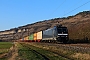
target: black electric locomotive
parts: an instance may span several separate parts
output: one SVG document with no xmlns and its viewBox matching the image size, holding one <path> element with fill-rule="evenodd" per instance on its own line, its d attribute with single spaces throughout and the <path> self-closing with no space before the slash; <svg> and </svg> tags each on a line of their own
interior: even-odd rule
<svg viewBox="0 0 90 60">
<path fill-rule="evenodd" d="M 52 28 L 48 29 L 42 32 L 44 33 L 41 35 L 43 35 L 42 40 L 43 41 L 54 42 L 58 41 L 59 42 L 67 43 L 69 39 L 68 35 L 68 31 L 67 27 L 66 27 L 59 25 L 57 26 L 56 26 Z"/>
</svg>

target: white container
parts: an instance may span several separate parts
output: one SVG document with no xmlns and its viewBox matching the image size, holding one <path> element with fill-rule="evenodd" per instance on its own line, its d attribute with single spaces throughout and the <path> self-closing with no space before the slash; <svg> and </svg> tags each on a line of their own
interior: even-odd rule
<svg viewBox="0 0 90 60">
<path fill-rule="evenodd" d="M 37 40 L 42 40 L 42 31 L 38 32 L 37 33 Z"/>
</svg>

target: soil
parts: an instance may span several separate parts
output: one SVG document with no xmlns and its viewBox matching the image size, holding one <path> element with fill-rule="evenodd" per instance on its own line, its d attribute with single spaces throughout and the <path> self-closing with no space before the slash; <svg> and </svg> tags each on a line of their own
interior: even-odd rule
<svg viewBox="0 0 90 60">
<path fill-rule="evenodd" d="M 17 43 L 18 42 L 14 42 L 14 45 L 12 50 L 12 52 L 13 50 L 12 55 L 8 60 L 16 60 L 16 58 L 18 55 Z"/>
</svg>

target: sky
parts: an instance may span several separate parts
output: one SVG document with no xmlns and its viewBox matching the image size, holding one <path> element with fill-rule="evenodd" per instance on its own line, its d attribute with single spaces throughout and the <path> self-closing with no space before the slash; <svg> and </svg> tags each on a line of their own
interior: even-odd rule
<svg viewBox="0 0 90 60">
<path fill-rule="evenodd" d="M 35 22 L 47 20 L 55 18 L 60 18 L 74 15 L 80 12 L 85 11 L 89 11 L 90 9 L 90 0 L 0 0 L 0 31 L 7 30 L 12 28 L 16 28 L 20 26 L 23 26 L 29 24 L 35 23 Z"/>
</svg>

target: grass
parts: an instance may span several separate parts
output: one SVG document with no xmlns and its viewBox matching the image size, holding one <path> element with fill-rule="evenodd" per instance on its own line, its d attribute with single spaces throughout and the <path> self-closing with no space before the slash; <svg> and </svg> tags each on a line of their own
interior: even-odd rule
<svg viewBox="0 0 90 60">
<path fill-rule="evenodd" d="M 10 42 L 0 42 L 0 54 L 8 52 L 8 50 L 13 44 Z"/>
<path fill-rule="evenodd" d="M 66 59 L 60 56 L 59 55 L 49 51 L 44 49 L 39 48 L 32 46 L 29 47 L 33 49 L 46 56 L 51 60 L 66 60 Z"/>
<path fill-rule="evenodd" d="M 29 44 L 36 47 L 46 50 L 52 51 L 58 53 L 62 56 L 69 58 L 71 60 L 90 60 L 90 54 L 88 53 L 83 53 L 76 51 L 65 49 L 62 47 L 50 46 L 42 44 L 36 43 L 38 44 L 34 43 L 27 43 Z M 48 53 L 48 52 L 47 51 L 47 53 Z M 45 52 L 45 54 L 46 54 L 46 53 Z M 51 55 L 51 54 L 50 53 L 50 55 Z"/>
<path fill-rule="evenodd" d="M 19 58 L 17 58 L 17 60 L 19 59 L 23 60 L 21 59 L 28 60 L 44 60 L 44 58 L 40 55 L 34 52 L 30 49 L 21 45 L 19 45 L 19 47 L 17 48 L 19 48 L 18 52 Z"/>
<path fill-rule="evenodd" d="M 9 49 L 13 44 L 14 43 L 8 42 L 0 42 L 0 49 Z"/>
<path fill-rule="evenodd" d="M 29 59 L 29 60 L 46 60 L 40 54 L 41 54 L 47 57 L 47 58 L 49 58 L 50 60 L 68 60 L 66 58 L 62 57 L 57 54 L 56 54 L 47 50 L 44 50 L 44 49 L 38 48 L 27 44 L 23 44 L 26 45 L 27 47 L 22 47 L 21 45 L 20 48 L 18 52 L 19 53 L 19 56 L 21 59 L 25 59 L 28 60 Z M 40 54 L 38 54 L 32 51 L 32 49 L 40 53 Z M 31 48 L 30 50 L 29 48 Z M 28 48 L 27 47 L 28 47 Z"/>
<path fill-rule="evenodd" d="M 8 53 L 10 48 L 13 44 L 12 42 L 0 42 L 0 56 L 3 54 Z M 6 60 L 6 58 L 1 57 L 0 60 Z"/>
</svg>

